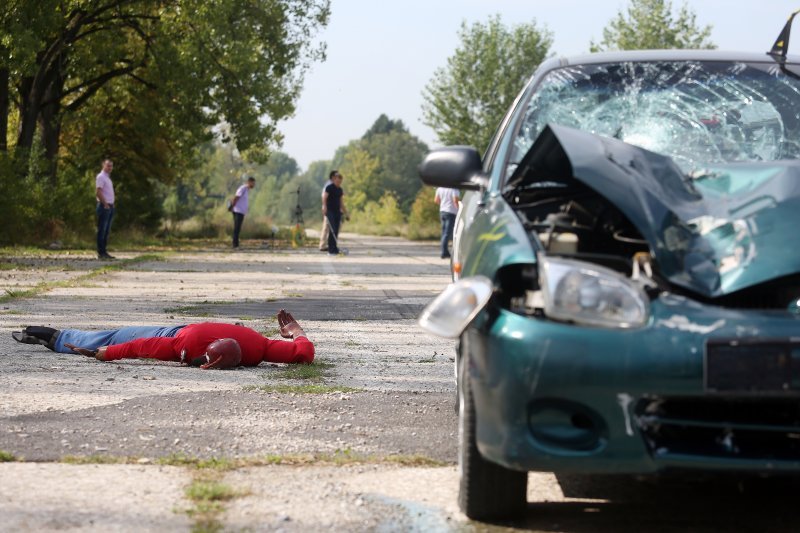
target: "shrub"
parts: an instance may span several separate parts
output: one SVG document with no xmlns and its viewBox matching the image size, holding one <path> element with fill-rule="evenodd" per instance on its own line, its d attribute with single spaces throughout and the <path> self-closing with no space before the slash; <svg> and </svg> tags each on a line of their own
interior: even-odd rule
<svg viewBox="0 0 800 533">
<path fill-rule="evenodd" d="M 434 188 L 425 186 L 418 192 L 412 205 L 408 221 L 407 237 L 414 240 L 434 239 L 439 237 L 441 233 L 441 229 L 439 215 L 439 207 L 434 201 Z"/>
</svg>

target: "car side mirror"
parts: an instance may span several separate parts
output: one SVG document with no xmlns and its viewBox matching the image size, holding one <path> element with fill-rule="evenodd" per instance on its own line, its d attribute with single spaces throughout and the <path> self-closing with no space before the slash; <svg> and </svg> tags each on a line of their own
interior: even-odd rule
<svg viewBox="0 0 800 533">
<path fill-rule="evenodd" d="M 434 150 L 428 153 L 419 166 L 419 174 L 422 181 L 428 185 L 442 187 L 471 190 L 479 190 L 487 187 L 488 181 L 482 172 L 482 164 L 480 156 L 475 148 L 467 146 L 451 146 Z"/>
</svg>

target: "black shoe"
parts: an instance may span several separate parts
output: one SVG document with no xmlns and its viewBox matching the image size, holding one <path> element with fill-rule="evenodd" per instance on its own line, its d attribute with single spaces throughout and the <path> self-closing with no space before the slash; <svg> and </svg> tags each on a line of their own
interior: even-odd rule
<svg viewBox="0 0 800 533">
<path fill-rule="evenodd" d="M 55 343 L 60 331 L 53 328 L 41 326 L 29 326 L 20 331 L 12 332 L 12 338 L 18 342 L 28 344 L 40 344 L 52 350 L 55 350 Z"/>
<path fill-rule="evenodd" d="M 451 257 L 451 255 L 441 255 L 441 259 L 450 259 Z"/>
<path fill-rule="evenodd" d="M 116 258 L 107 253 L 99 253 L 98 256 L 99 259 L 104 260 L 115 260 Z"/>
<path fill-rule="evenodd" d="M 12 337 L 15 341 L 26 344 L 38 344 L 40 343 L 38 338 L 28 335 L 23 332 L 19 331 L 12 332 Z"/>
</svg>

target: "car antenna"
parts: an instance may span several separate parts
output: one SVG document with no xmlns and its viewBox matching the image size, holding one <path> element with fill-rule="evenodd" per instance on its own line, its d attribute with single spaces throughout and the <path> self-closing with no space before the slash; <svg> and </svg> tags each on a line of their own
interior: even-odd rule
<svg viewBox="0 0 800 533">
<path fill-rule="evenodd" d="M 791 14 L 788 20 L 768 54 L 769 55 L 776 59 L 785 59 L 787 55 L 791 28 L 794 17 L 800 12 L 800 8 Z"/>
</svg>

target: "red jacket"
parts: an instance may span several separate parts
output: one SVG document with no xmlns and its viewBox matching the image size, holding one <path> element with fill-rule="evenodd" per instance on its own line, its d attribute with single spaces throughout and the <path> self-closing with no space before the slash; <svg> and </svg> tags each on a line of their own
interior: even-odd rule
<svg viewBox="0 0 800 533">
<path fill-rule="evenodd" d="M 282 363 L 312 363 L 314 356 L 314 346 L 306 337 L 298 337 L 292 341 L 272 340 L 247 327 L 221 323 L 199 323 L 189 325 L 183 328 L 173 337 L 161 337 L 137 339 L 126 343 L 108 346 L 105 356 L 106 361 L 128 358 L 153 358 L 161 360 L 187 362 L 206 353 L 207 346 L 213 341 L 223 338 L 233 338 L 239 343 L 242 353 L 241 366 L 256 366 L 262 361 Z"/>
</svg>

